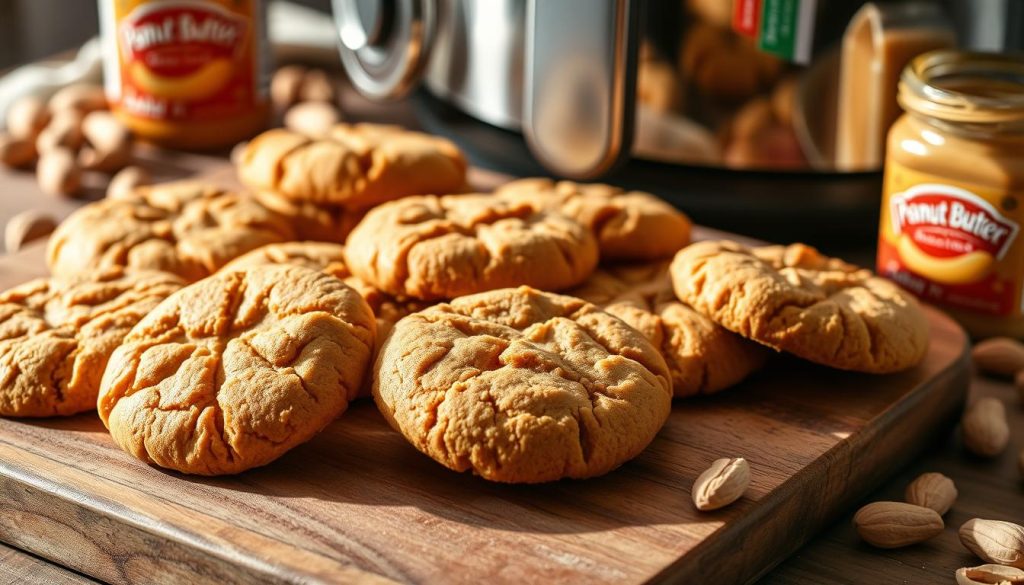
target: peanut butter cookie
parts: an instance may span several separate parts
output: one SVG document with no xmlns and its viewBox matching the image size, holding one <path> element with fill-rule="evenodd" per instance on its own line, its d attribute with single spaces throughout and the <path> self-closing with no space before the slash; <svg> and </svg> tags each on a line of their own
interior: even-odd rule
<svg viewBox="0 0 1024 585">
<path fill-rule="evenodd" d="M 224 272 L 270 265 L 296 265 L 323 272 L 344 280 L 351 276 L 344 259 L 344 246 L 336 243 L 303 241 L 271 244 L 253 250 L 234 259 L 220 269 Z"/>
<path fill-rule="evenodd" d="M 602 260 L 655 259 L 670 257 L 690 242 L 692 224 L 687 216 L 664 201 L 648 193 L 633 191 L 627 192 L 612 186 L 601 184 L 581 184 L 568 181 L 555 182 L 545 178 L 531 178 L 511 182 L 496 190 L 496 195 L 518 201 L 528 202 L 538 208 L 563 214 L 590 228 L 597 238 Z"/>
<path fill-rule="evenodd" d="M 173 275 L 157 272 L 126 273 L 122 268 L 112 267 L 73 277 L 36 279 L 0 294 L 0 415 L 26 417 L 69 415 L 95 409 L 100 380 L 109 357 L 132 327 L 165 298 L 185 284 Z"/>
<path fill-rule="evenodd" d="M 761 343 L 817 363 L 841 369 L 875 373 L 895 372 L 917 365 L 926 355 L 929 343 L 927 319 L 916 300 L 893 283 L 875 276 L 871 272 L 819 254 L 815 249 L 801 244 L 752 248 L 726 241 L 708 241 L 692 245 L 677 254 L 670 268 L 674 289 L 679 298 L 701 313 L 730 330 Z"/>
<path fill-rule="evenodd" d="M 269 130 L 250 141 L 241 155 L 238 171 L 242 182 L 253 189 L 271 191 L 290 199 L 321 204 L 340 204 L 355 208 L 372 206 L 382 202 L 414 194 L 443 194 L 461 190 L 466 182 L 466 162 L 460 150 L 448 140 L 394 126 L 367 124 L 338 124 L 319 137 L 311 137 L 286 129 Z"/>
<path fill-rule="evenodd" d="M 448 298 L 523 284 L 546 290 L 560 290 L 579 284 L 591 273 L 597 263 L 597 246 L 591 233 L 580 224 L 562 216 L 537 209 L 530 204 L 487 195 L 462 195 L 409 197 L 373 208 L 348 237 L 346 253 L 349 269 L 367 283 L 393 296 L 432 300 Z"/>
<path fill-rule="evenodd" d="M 680 397 L 713 393 L 737 384 L 764 364 L 769 353 L 767 348 L 743 338 L 725 329 L 678 300 L 673 292 L 667 261 L 643 265 L 615 266 L 597 270 L 582 286 L 569 293 L 593 303 L 640 331 L 661 352 L 667 363 L 672 376 L 674 395 Z"/>
<path fill-rule="evenodd" d="M 285 217 L 290 221 L 296 239 L 304 241 L 315 241 L 343 243 L 350 232 L 366 213 L 366 209 L 351 209 L 345 206 L 320 204 L 292 200 L 270 192 L 258 192 L 254 195 L 264 206 Z"/>
<path fill-rule="evenodd" d="M 191 283 L 213 273 L 228 261 L 248 251 L 267 244 L 294 239 L 293 231 L 287 219 L 262 205 L 254 197 L 195 182 L 177 182 L 138 188 L 123 198 L 107 199 L 86 205 L 75 212 L 57 228 L 49 242 L 47 253 L 48 266 L 53 274 L 69 274 L 110 266 L 122 266 L 132 269 L 153 269 L 177 274 Z"/>
<path fill-rule="evenodd" d="M 97 410 L 117 445 L 145 462 L 191 474 L 212 475 L 236 473 L 271 462 L 295 446 L 311 438 L 346 409 L 365 376 L 376 333 L 372 313 L 359 294 L 335 277 L 296 266 L 265 266 L 216 274 L 170 296 L 134 327 L 110 359 L 101 384 Z"/>
<path fill-rule="evenodd" d="M 536 483 L 568 478 L 585 478 L 607 473 L 640 453 L 656 435 L 670 413 L 672 392 L 668 369 L 661 355 L 639 332 L 593 305 L 579 299 L 520 287 L 467 296 L 413 314 L 398 322 L 377 359 L 374 395 L 381 412 L 417 449 L 456 472 L 470 470 L 488 480 L 513 483 Z"/>
</svg>

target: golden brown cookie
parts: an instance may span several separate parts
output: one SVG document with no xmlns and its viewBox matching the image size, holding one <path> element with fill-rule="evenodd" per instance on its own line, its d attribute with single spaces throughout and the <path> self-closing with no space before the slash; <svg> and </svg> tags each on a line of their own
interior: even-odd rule
<svg viewBox="0 0 1024 585">
<path fill-rule="evenodd" d="M 579 284 L 591 273 L 597 263 L 597 245 L 588 230 L 576 222 L 556 214 L 540 210 L 527 203 L 486 195 L 463 195 L 407 197 L 372 209 L 349 236 L 346 247 L 346 258 L 351 272 L 369 284 L 393 296 L 430 300 L 442 299 L 513 286 L 527 285 L 546 290 L 560 290 Z"/>
<path fill-rule="evenodd" d="M 568 478 L 583 478 L 605 474 L 642 452 L 668 418 L 672 393 L 668 369 L 661 355 L 639 332 L 593 305 L 579 299 L 521 287 L 462 297 L 411 315 L 397 323 L 376 361 L 375 399 L 382 413 L 417 449 L 454 471 L 470 470 L 488 480 L 513 483 L 535 483 Z"/>
<path fill-rule="evenodd" d="M 668 272 L 668 262 L 616 266 L 599 269 L 580 287 L 569 293 L 593 303 L 640 331 L 663 354 L 672 375 L 674 395 L 680 397 L 717 392 L 736 384 L 763 366 L 770 352 L 765 347 L 745 339 L 723 328 L 676 298 Z"/>
<path fill-rule="evenodd" d="M 291 223 L 296 239 L 306 241 L 317 241 L 343 243 L 350 232 L 366 213 L 366 209 L 353 209 L 340 205 L 330 205 L 291 200 L 271 192 L 258 192 L 254 195 L 263 205 L 288 219 Z"/>
<path fill-rule="evenodd" d="M 375 330 L 372 313 L 358 293 L 333 276 L 296 266 L 264 266 L 220 273 L 189 286 L 169 297 L 133 328 L 111 358 L 102 380 L 97 411 L 117 445 L 145 462 L 187 473 L 205 475 L 231 474 L 266 464 L 311 438 L 344 411 L 363 380 L 373 347 Z"/>
<path fill-rule="evenodd" d="M 100 380 L 109 357 L 131 328 L 166 297 L 185 285 L 178 277 L 160 272 L 125 273 L 124 269 L 112 267 L 73 277 L 36 279 L 0 294 L 0 415 L 30 417 L 69 415 L 95 409 Z"/>
<path fill-rule="evenodd" d="M 274 192 L 293 200 L 324 204 L 340 204 L 355 208 L 372 206 L 382 202 L 414 194 L 442 194 L 461 190 L 465 184 L 466 162 L 460 150 L 451 142 L 442 138 L 407 130 L 397 126 L 366 124 L 338 124 L 320 137 L 309 137 L 287 129 L 271 129 L 250 141 L 242 153 L 238 169 L 242 182 L 255 190 Z"/>
<path fill-rule="evenodd" d="M 626 192 L 613 186 L 601 184 L 581 184 L 568 181 L 555 182 L 544 178 L 531 178 L 513 181 L 499 188 L 494 194 L 502 197 L 531 204 L 538 208 L 563 214 L 590 228 L 597 238 L 602 260 L 651 259 L 667 258 L 690 242 L 692 224 L 687 216 L 656 196 L 647 193 L 634 191 Z"/>
<path fill-rule="evenodd" d="M 894 372 L 914 366 L 925 357 L 929 343 L 927 319 L 916 300 L 890 281 L 874 276 L 868 271 L 822 255 L 812 248 L 801 244 L 752 248 L 726 241 L 709 241 L 694 244 L 678 253 L 671 266 L 674 289 L 679 298 L 701 313 L 728 329 L 761 343 L 817 363 L 837 368 L 874 373 Z"/>
<path fill-rule="evenodd" d="M 213 273 L 231 259 L 263 245 L 294 239 L 293 231 L 287 219 L 259 203 L 254 197 L 195 182 L 176 182 L 138 188 L 124 198 L 107 199 L 83 206 L 60 225 L 50 239 L 47 252 L 48 265 L 53 274 L 63 275 L 111 266 L 124 266 L 131 269 L 151 269 L 174 273 L 191 282 Z"/>
<path fill-rule="evenodd" d="M 327 273 L 340 279 L 345 279 L 351 276 L 344 259 L 344 246 L 336 243 L 303 241 L 271 244 L 258 248 L 240 256 L 229 262 L 220 269 L 224 272 L 268 265 L 296 265 Z"/>
</svg>

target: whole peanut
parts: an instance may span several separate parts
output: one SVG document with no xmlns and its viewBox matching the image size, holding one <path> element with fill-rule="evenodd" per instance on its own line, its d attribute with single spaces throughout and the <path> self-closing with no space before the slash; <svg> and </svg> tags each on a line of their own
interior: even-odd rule
<svg viewBox="0 0 1024 585">
<path fill-rule="evenodd" d="M 50 99 L 48 105 L 52 113 L 67 110 L 74 110 L 83 115 L 96 110 L 106 109 L 107 103 L 103 88 L 99 85 L 86 83 L 79 83 L 66 86 L 57 91 Z"/>
<path fill-rule="evenodd" d="M 81 147 L 83 140 L 81 126 L 83 117 L 81 113 L 74 109 L 64 109 L 55 112 L 49 123 L 39 134 L 36 140 L 36 147 L 40 154 L 58 147 L 76 150 Z"/>
<path fill-rule="evenodd" d="M 311 101 L 297 104 L 291 107 L 285 115 L 283 121 L 286 128 L 308 136 L 318 136 L 323 135 L 342 119 L 337 108 L 331 104 L 326 102 Z"/>
<path fill-rule="evenodd" d="M 47 193 L 63 195 L 74 195 L 81 186 L 81 170 L 77 163 L 75 153 L 68 148 L 56 147 L 42 153 L 36 168 L 37 180 L 41 189 Z"/>
<path fill-rule="evenodd" d="M 31 139 L 18 138 L 8 135 L 0 135 L 0 162 L 5 166 L 15 168 L 27 166 L 35 161 L 37 154 L 35 146 Z"/>
<path fill-rule="evenodd" d="M 82 134 L 87 144 L 80 154 L 79 161 L 84 168 L 106 172 L 116 171 L 124 167 L 130 161 L 132 143 L 130 131 L 109 111 L 98 110 L 88 114 L 83 118 L 81 126 Z"/>
<path fill-rule="evenodd" d="M 145 169 L 137 166 L 127 166 L 114 175 L 107 187 L 106 194 L 106 198 L 125 198 L 137 187 L 151 183 L 150 173 Z"/>
<path fill-rule="evenodd" d="M 51 216 L 39 210 L 29 210 L 13 216 L 5 226 L 4 235 L 5 248 L 8 253 L 17 252 L 26 244 L 46 236 L 53 232 L 57 224 L 56 220 Z"/>
<path fill-rule="evenodd" d="M 21 98 L 14 102 L 8 110 L 6 117 L 6 132 L 15 139 L 34 140 L 49 121 L 50 115 L 45 102 L 38 97 L 29 95 Z"/>
</svg>

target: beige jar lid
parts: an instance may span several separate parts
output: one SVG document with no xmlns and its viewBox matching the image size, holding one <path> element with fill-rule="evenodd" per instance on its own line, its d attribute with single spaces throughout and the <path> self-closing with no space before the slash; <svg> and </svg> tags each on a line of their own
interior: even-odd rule
<svg viewBox="0 0 1024 585">
<path fill-rule="evenodd" d="M 981 53 L 946 50 L 939 50 L 923 54 L 913 59 L 902 72 L 899 87 L 899 102 L 905 110 L 959 125 L 976 126 L 981 130 L 992 132 L 1024 130 L 1024 55 Z"/>
</svg>

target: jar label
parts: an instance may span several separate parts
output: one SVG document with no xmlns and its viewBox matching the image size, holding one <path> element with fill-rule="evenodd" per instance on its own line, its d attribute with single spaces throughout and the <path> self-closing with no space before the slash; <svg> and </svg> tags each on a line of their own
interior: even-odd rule
<svg viewBox="0 0 1024 585">
<path fill-rule="evenodd" d="M 1021 315 L 1020 294 L 1022 275 L 1017 269 L 1021 252 L 1018 244 L 1019 222 L 1014 218 L 1017 200 L 1004 193 L 991 192 L 912 170 L 890 161 L 885 180 L 886 201 L 883 205 L 877 264 L 878 272 L 894 280 L 918 296 L 938 304 L 995 315 Z"/>
<path fill-rule="evenodd" d="M 167 0 L 156 2 L 127 3 L 125 13 L 115 14 L 120 106 L 131 115 L 158 120 L 206 120 L 232 114 L 254 103 L 260 96 L 257 64 L 260 57 L 254 35 L 253 2 L 224 3 L 189 0 Z"/>
</svg>

